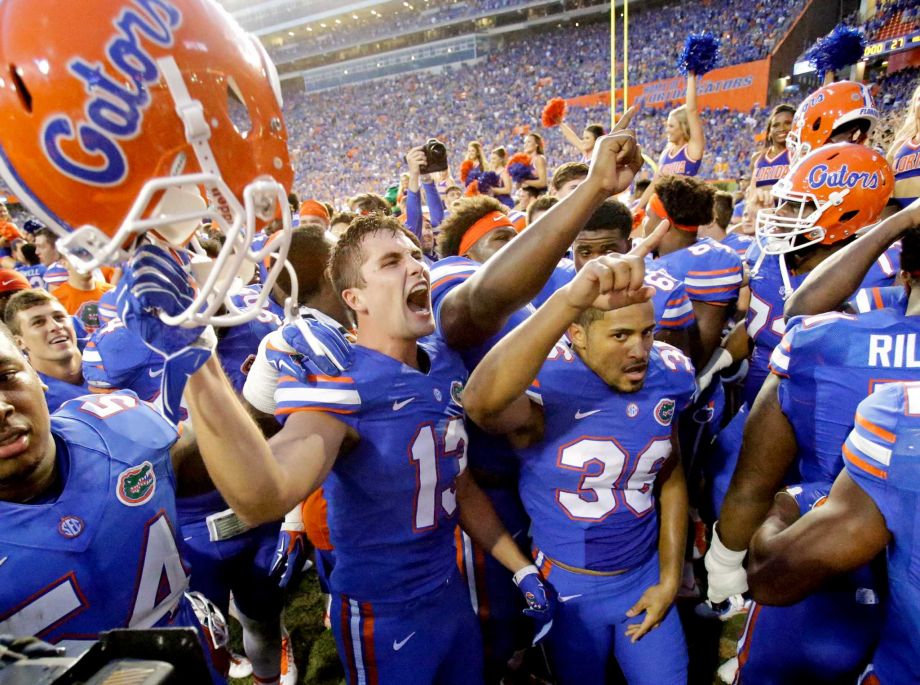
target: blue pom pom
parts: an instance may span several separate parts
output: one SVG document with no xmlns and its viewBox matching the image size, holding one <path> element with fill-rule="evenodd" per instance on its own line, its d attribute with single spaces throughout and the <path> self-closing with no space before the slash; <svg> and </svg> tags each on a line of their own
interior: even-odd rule
<svg viewBox="0 0 920 685">
<path fill-rule="evenodd" d="M 830 34 L 818 40 L 814 46 L 806 53 L 806 58 L 816 69 L 822 75 L 829 71 L 833 72 L 856 63 L 862 59 L 867 44 L 865 35 L 860 29 L 840 24 Z"/>
<path fill-rule="evenodd" d="M 479 181 L 479 180 L 483 173 L 479 167 L 475 167 L 471 169 L 467 176 L 465 185 L 468 187 L 470 185 L 475 181 Z"/>
<path fill-rule="evenodd" d="M 490 170 L 479 175 L 478 180 L 478 187 L 481 194 L 488 194 L 491 189 L 501 184 L 501 180 L 498 174 Z"/>
<path fill-rule="evenodd" d="M 709 32 L 691 34 L 687 37 L 678 62 L 678 70 L 682 75 L 695 74 L 699 76 L 707 73 L 717 66 L 721 58 L 720 51 L 721 41 Z"/>
<path fill-rule="evenodd" d="M 509 165 L 508 166 L 508 172 L 512 179 L 516 183 L 521 183 L 526 180 L 531 180 L 536 178 L 535 174 L 535 170 L 532 166 L 521 163 L 514 163 Z"/>
</svg>

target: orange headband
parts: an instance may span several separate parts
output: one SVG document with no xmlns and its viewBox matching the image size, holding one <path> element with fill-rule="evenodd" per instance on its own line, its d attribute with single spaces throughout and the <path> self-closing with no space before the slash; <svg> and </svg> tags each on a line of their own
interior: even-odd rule
<svg viewBox="0 0 920 685">
<path fill-rule="evenodd" d="M 679 224 L 674 221 L 668 214 L 661 200 L 656 193 L 652 195 L 649 201 L 649 206 L 660 218 L 668 220 L 671 226 L 683 231 L 692 232 L 697 232 L 699 227 Z"/>
<path fill-rule="evenodd" d="M 322 218 L 327 224 L 330 220 L 329 214 L 327 209 L 323 204 L 311 199 L 309 199 L 302 202 L 300 208 L 299 213 L 300 217 L 311 216 Z"/>
<path fill-rule="evenodd" d="M 460 244 L 459 251 L 459 256 L 466 256 L 467 253 L 479 239 L 496 228 L 505 227 L 509 227 L 516 230 L 514 225 L 505 213 L 498 211 L 492 211 L 482 217 L 473 224 L 464 234 Z"/>
</svg>

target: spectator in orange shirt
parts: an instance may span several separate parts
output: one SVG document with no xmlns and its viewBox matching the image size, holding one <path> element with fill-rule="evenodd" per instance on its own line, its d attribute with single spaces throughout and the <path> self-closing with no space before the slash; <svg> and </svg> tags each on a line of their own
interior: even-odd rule
<svg viewBox="0 0 920 685">
<path fill-rule="evenodd" d="M 79 320 L 90 334 L 100 326 L 98 303 L 103 295 L 114 288 L 114 286 L 99 280 L 94 279 L 93 275 L 81 272 L 65 260 L 68 277 L 66 282 L 50 291 L 63 305 L 67 312 Z"/>
</svg>

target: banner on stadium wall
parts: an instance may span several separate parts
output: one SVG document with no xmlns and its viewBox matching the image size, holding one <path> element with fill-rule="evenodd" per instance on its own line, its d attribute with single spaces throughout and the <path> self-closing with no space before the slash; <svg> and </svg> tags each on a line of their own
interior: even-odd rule
<svg viewBox="0 0 920 685">
<path fill-rule="evenodd" d="M 710 72 L 700 79 L 698 86 L 698 104 L 700 108 L 727 108 L 739 111 L 749 111 L 756 103 L 763 107 L 767 102 L 770 59 L 765 59 L 716 69 Z M 643 84 L 629 85 L 629 105 L 638 104 L 649 107 L 673 106 L 683 101 L 686 91 L 686 79 L 682 76 Z M 608 91 L 567 99 L 569 107 L 592 107 L 610 104 L 609 90 Z M 622 89 L 617 89 L 617 97 L 622 98 Z"/>
</svg>

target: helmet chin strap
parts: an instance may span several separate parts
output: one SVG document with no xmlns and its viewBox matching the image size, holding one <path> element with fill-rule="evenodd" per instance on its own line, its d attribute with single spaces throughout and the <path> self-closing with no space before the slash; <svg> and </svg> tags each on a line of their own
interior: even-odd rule
<svg viewBox="0 0 920 685">
<path fill-rule="evenodd" d="M 201 173 L 197 175 L 206 179 L 203 183 L 211 200 L 209 209 L 213 208 L 214 219 L 225 235 L 227 246 L 210 266 L 200 265 L 196 277 L 200 287 L 198 296 L 186 312 L 174 317 L 160 315 L 167 324 L 200 325 L 210 323 L 216 325 L 237 325 L 255 317 L 265 304 L 271 293 L 273 283 L 285 265 L 290 242 L 291 218 L 285 189 L 273 179 L 255 180 L 244 189 L 244 207 L 224 181 L 209 142 L 211 133 L 201 102 L 192 98 L 174 58 L 170 56 L 159 59 L 157 63 L 175 105 L 176 113 L 183 122 L 186 139 L 194 151 Z M 243 312 L 230 301 L 229 295 L 242 284 L 236 277 L 247 263 L 264 259 L 271 252 L 277 256 L 257 300 Z M 249 251 L 255 236 L 255 222 L 273 206 L 272 198 L 281 209 L 283 227 L 278 237 L 256 254 Z M 229 313 L 218 315 L 218 311 L 225 304 Z M 181 245 L 190 236 L 177 236 Z M 186 179 L 179 176 L 175 180 L 181 184 Z M 165 235 L 173 239 L 168 228 Z"/>
<path fill-rule="evenodd" d="M 778 255 L 780 270 L 784 288 L 783 299 L 784 301 L 790 297 L 793 291 L 793 287 L 791 283 L 791 279 L 788 268 L 785 254 Z"/>
</svg>

